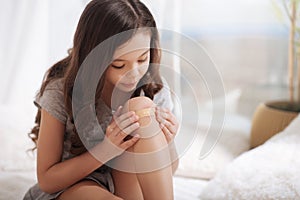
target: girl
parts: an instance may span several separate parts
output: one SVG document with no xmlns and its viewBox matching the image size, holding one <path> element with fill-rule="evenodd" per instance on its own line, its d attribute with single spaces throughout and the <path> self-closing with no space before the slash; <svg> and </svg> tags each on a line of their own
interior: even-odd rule
<svg viewBox="0 0 300 200">
<path fill-rule="evenodd" d="M 73 47 L 69 52 L 68 56 L 51 67 L 47 72 L 39 92 L 34 102 L 38 109 L 35 126 L 30 134 L 31 139 L 37 144 L 37 173 L 38 183 L 29 189 L 25 195 L 24 199 L 130 199 L 173 199 L 172 175 L 178 166 L 176 148 L 169 148 L 167 158 L 173 161 L 171 165 L 144 173 L 131 173 L 109 167 L 108 163 L 116 163 L 121 167 L 124 163 L 124 154 L 129 152 L 136 153 L 153 152 L 167 145 L 174 147 L 172 142 L 178 129 L 178 123 L 175 117 L 171 112 L 172 104 L 169 91 L 163 86 L 167 83 L 161 79 L 157 65 L 160 61 L 158 33 L 153 17 L 145 5 L 137 0 L 92 0 L 86 7 L 81 16 L 75 33 Z M 84 60 L 97 45 L 116 34 L 129 30 L 136 30 L 143 27 L 149 30 L 144 32 L 133 31 L 115 42 L 111 47 L 111 52 L 107 52 L 105 59 L 112 61 L 105 68 L 96 89 L 95 104 L 97 119 L 105 133 L 105 137 L 98 132 L 87 129 L 84 143 L 75 122 L 77 118 L 72 109 L 72 94 L 76 77 Z M 151 110 L 155 106 L 155 120 L 151 120 Z M 154 157 L 149 163 L 160 162 L 158 156 Z M 142 163 L 135 160 L 131 164 L 137 166 Z M 89 121 L 81 123 L 88 128 Z M 125 102 L 124 97 L 130 96 L 129 100 Z M 123 98 L 115 98 L 114 93 Z M 152 133 L 151 137 L 143 137 Z"/>
</svg>

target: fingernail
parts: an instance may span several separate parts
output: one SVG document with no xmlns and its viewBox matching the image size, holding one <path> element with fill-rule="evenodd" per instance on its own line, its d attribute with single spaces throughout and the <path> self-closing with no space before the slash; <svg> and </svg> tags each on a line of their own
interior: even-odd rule
<svg viewBox="0 0 300 200">
<path fill-rule="evenodd" d="M 164 118 L 161 114 L 159 117 L 162 122 L 164 119 Z"/>
<path fill-rule="evenodd" d="M 139 138 L 141 136 L 139 134 L 135 134 L 134 137 Z"/>
<path fill-rule="evenodd" d="M 130 118 L 134 121 L 132 122 L 134 122 L 138 120 L 138 116 L 135 115 Z"/>
</svg>

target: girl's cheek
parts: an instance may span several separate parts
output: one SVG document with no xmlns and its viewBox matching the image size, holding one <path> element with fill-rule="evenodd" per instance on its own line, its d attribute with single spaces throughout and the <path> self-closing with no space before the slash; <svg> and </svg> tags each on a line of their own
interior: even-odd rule
<svg viewBox="0 0 300 200">
<path fill-rule="evenodd" d="M 118 82 L 125 78 L 126 76 L 126 71 L 125 73 L 123 72 L 118 71 L 117 73 L 116 71 L 116 78 Z"/>
<path fill-rule="evenodd" d="M 141 67 L 140 71 L 139 69 L 141 75 L 143 75 L 147 72 L 148 68 L 148 66 L 144 66 L 146 67 Z"/>
</svg>

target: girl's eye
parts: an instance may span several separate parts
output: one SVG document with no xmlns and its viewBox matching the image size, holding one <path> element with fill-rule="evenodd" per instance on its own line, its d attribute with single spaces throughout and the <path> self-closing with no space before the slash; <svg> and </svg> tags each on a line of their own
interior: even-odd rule
<svg viewBox="0 0 300 200">
<path fill-rule="evenodd" d="M 147 57 L 142 60 L 138 60 L 139 63 L 143 63 L 143 62 L 147 61 L 148 57 Z"/>
<path fill-rule="evenodd" d="M 111 64 L 112 67 L 119 69 L 124 67 L 125 65 L 126 64 L 120 65 L 122 66 L 116 65 Z M 143 63 L 147 61 L 148 59 L 148 57 L 145 58 L 141 60 L 138 60 L 139 63 Z"/>
<path fill-rule="evenodd" d="M 115 65 L 111 64 L 112 67 L 117 68 L 123 68 L 125 65 L 124 64 L 120 66 Z"/>
</svg>

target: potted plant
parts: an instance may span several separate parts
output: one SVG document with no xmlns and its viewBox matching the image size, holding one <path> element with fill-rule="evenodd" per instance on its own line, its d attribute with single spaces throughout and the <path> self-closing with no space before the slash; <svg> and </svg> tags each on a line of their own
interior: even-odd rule
<svg viewBox="0 0 300 200">
<path fill-rule="evenodd" d="M 252 123 L 251 132 L 250 144 L 251 148 L 253 148 L 264 143 L 264 142 L 277 133 L 283 130 L 300 112 L 300 40 L 295 38 L 298 36 L 299 38 L 300 31 L 300 27 L 297 27 L 297 18 L 300 17 L 300 10 L 299 6 L 300 0 L 284 0 L 283 2 L 285 10 L 288 15 L 290 24 L 289 35 L 288 58 L 288 74 L 289 96 L 288 100 L 268 102 L 263 103 L 258 106 L 254 114 Z"/>
</svg>

